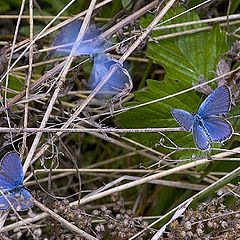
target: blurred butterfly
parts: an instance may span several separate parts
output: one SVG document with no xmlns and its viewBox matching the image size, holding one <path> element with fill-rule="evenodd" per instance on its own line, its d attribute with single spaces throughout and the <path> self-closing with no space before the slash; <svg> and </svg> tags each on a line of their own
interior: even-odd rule
<svg viewBox="0 0 240 240">
<path fill-rule="evenodd" d="M 24 187 L 23 182 L 23 171 L 20 156 L 14 151 L 8 153 L 1 159 L 0 166 L 0 209 L 1 211 L 10 209 L 12 207 L 17 211 L 21 211 L 28 210 L 33 207 L 33 203 L 31 200 L 32 196 L 28 190 Z"/>
<path fill-rule="evenodd" d="M 93 55 L 102 52 L 108 48 L 111 44 L 104 39 L 103 39 L 98 36 L 102 33 L 101 32 L 94 24 L 91 24 L 88 28 L 81 42 L 77 48 L 73 55 L 75 56 L 86 55 Z M 57 36 L 54 42 L 53 46 L 56 50 L 54 52 L 59 53 L 65 56 L 70 54 L 71 51 L 79 33 L 80 29 L 82 25 L 82 21 L 78 20 L 75 21 L 65 26 L 60 32 Z"/>
<path fill-rule="evenodd" d="M 113 66 L 116 66 L 116 70 L 112 75 L 105 85 L 101 88 L 96 97 L 102 100 L 106 100 L 114 98 L 115 99 L 120 98 L 125 96 L 129 93 L 132 88 L 132 81 L 130 76 L 128 72 L 119 61 L 106 55 L 107 54 L 97 54 L 94 58 L 94 62 L 91 74 L 90 76 L 89 85 L 90 90 L 93 90 L 110 70 Z"/>
<path fill-rule="evenodd" d="M 204 151 L 209 150 L 211 142 L 223 142 L 230 138 L 233 134 L 233 130 L 231 124 L 225 119 L 220 115 L 226 114 L 230 110 L 231 104 L 231 93 L 229 88 L 225 85 L 223 85 L 210 94 L 203 102 L 200 106 L 198 110 L 197 114 L 192 114 L 184 110 L 180 109 L 172 109 L 172 115 L 181 126 L 188 131 L 192 131 L 195 144 L 197 148 Z"/>
</svg>

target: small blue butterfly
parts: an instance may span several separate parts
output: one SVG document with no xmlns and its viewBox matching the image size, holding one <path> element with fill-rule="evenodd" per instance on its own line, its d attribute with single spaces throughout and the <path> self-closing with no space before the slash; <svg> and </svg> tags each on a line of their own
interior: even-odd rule
<svg viewBox="0 0 240 240">
<path fill-rule="evenodd" d="M 124 96 L 131 90 L 132 86 L 132 81 L 130 76 L 128 72 L 122 65 L 119 61 L 106 55 L 106 54 L 101 53 L 103 54 L 97 54 L 94 58 L 94 62 L 91 74 L 90 76 L 89 85 L 90 90 L 93 90 L 100 82 L 109 71 L 115 65 L 117 69 L 116 70 L 112 75 L 108 81 L 101 89 L 96 96 L 100 99 L 109 99 L 117 96 L 118 95 Z"/>
<path fill-rule="evenodd" d="M 104 39 L 101 39 L 99 36 L 101 32 L 94 24 L 91 24 L 88 28 L 83 39 L 77 48 L 78 49 L 74 52 L 73 56 L 88 55 L 93 55 L 102 52 L 104 52 L 111 44 Z M 79 20 L 77 20 L 65 26 L 60 32 L 56 38 L 54 42 L 53 46 L 57 48 L 56 52 L 61 54 L 65 56 L 69 55 L 76 40 L 83 22 Z"/>
<path fill-rule="evenodd" d="M 1 159 L 0 164 L 0 210 L 2 211 L 10 209 L 12 205 L 15 210 L 19 211 L 23 211 L 28 210 L 33 207 L 33 203 L 31 200 L 32 196 L 28 190 L 24 187 L 23 182 L 24 177 L 23 174 L 23 170 L 20 157 L 15 151 L 11 151 L 13 152 L 9 152 Z"/>
<path fill-rule="evenodd" d="M 231 104 L 231 93 L 229 88 L 225 85 L 218 88 L 203 101 L 198 110 L 197 114 L 192 114 L 184 110 L 180 109 L 174 109 L 171 111 L 173 116 L 176 120 L 182 127 L 188 131 L 192 131 L 195 144 L 197 148 L 204 151 L 209 150 L 211 142 L 223 142 L 230 138 L 233 134 L 233 130 L 231 124 L 225 119 L 221 115 L 226 114 L 230 110 Z"/>
</svg>

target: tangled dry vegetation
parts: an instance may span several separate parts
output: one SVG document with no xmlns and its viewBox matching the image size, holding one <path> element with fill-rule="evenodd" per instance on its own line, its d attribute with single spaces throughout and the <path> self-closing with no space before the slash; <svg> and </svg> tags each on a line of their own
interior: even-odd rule
<svg viewBox="0 0 240 240">
<path fill-rule="evenodd" d="M 25 185 L 33 195 L 34 207 L 27 212 L 5 211 L 0 212 L 0 239 L 58 239 L 62 240 L 73 239 L 117 239 L 121 240 L 134 239 L 184 239 L 237 239 L 240 235 L 240 224 L 239 149 L 238 129 L 239 75 L 239 34 L 236 21 L 240 19 L 238 7 L 230 13 L 231 7 L 227 1 L 203 1 L 198 5 L 193 1 L 159 0 L 147 1 L 114 1 L 110 0 L 98 1 L 68 1 L 50 12 L 53 16 L 46 16 L 45 11 L 49 5 L 54 8 L 50 0 L 45 2 L 28 0 L 17 8 L 5 1 L 13 10 L 0 15 L 0 42 L 1 46 L 0 59 L 1 91 L 0 104 L 0 142 L 1 156 L 13 149 L 19 152 L 23 161 L 23 169 L 25 176 Z M 218 146 L 208 155 L 192 149 L 192 145 L 180 148 L 177 144 L 192 142 L 192 136 L 182 135 L 182 131 L 169 116 L 165 117 L 166 111 L 173 107 L 176 102 L 185 102 L 185 96 L 171 100 L 176 95 L 193 87 L 199 100 L 202 93 L 210 93 L 212 85 L 200 84 L 208 80 L 219 85 L 227 84 L 233 93 L 233 111 L 230 118 L 236 133 L 226 147 Z M 111 100 L 99 98 L 99 85 L 93 90 L 88 88 L 88 81 L 93 64 L 93 56 L 60 56 L 53 51 L 54 41 L 61 28 L 77 19 L 83 20 L 79 38 L 83 37 L 90 23 L 95 22 L 103 27 L 102 38 L 115 43 L 106 51 L 118 61 L 117 65 L 128 69 L 132 80 L 125 90 L 115 89 L 117 93 Z M 159 82 L 164 82 L 169 75 L 173 74 L 182 63 L 171 61 L 175 52 L 183 59 L 179 45 L 184 46 L 191 37 L 206 31 L 217 36 L 212 42 L 222 45 L 219 40 L 224 32 L 223 40 L 228 37 L 229 47 L 220 49 L 216 57 L 215 71 L 209 70 L 212 75 L 207 79 L 198 75 L 198 82 L 185 83 L 169 77 L 169 88 L 165 88 L 162 93 L 155 92 L 158 88 L 158 83 L 146 83 L 146 79 L 155 79 Z M 172 13 L 177 20 L 183 15 L 187 21 L 169 22 L 178 32 L 166 32 L 163 24 L 158 30 L 154 29 L 159 22 L 170 18 Z M 162 64 L 156 59 L 162 57 L 157 48 L 153 50 L 157 57 L 152 57 L 148 43 L 171 46 Z M 157 100 L 165 97 L 170 99 L 163 107 Z M 204 24 L 201 29 L 192 24 L 193 20 Z M 169 63 L 174 64 L 173 72 L 167 72 Z M 149 103 L 155 103 L 159 110 L 155 110 Z M 120 116 L 126 112 L 131 112 L 125 118 Z M 179 135 L 168 135 L 169 132 L 178 132 Z M 157 31 L 161 31 L 158 36 L 151 36 Z M 197 104 L 190 101 L 185 106 Z M 155 116 L 161 118 L 161 126 Z M 146 120 L 153 115 L 151 123 Z M 177 43 L 179 36 L 183 41 Z M 126 59 L 128 64 L 122 65 Z M 197 20 L 198 14 L 202 19 Z M 184 78 L 188 74 L 183 72 Z"/>
</svg>

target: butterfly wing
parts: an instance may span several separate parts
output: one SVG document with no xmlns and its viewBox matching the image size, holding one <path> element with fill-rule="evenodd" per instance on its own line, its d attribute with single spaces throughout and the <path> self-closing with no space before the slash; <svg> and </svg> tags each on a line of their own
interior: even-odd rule
<svg viewBox="0 0 240 240">
<path fill-rule="evenodd" d="M 192 131 L 193 132 L 193 136 L 195 144 L 200 150 L 207 151 L 209 149 L 210 145 L 210 141 L 207 134 L 204 130 L 198 123 L 194 123 Z"/>
<path fill-rule="evenodd" d="M 171 112 L 173 116 L 176 120 L 182 127 L 188 131 L 190 131 L 193 125 L 194 121 L 194 115 L 184 110 L 180 109 L 173 109 Z"/>
<path fill-rule="evenodd" d="M 198 115 L 203 118 L 207 117 L 211 115 L 216 115 L 225 114 L 230 110 L 231 104 L 231 93 L 229 88 L 225 85 L 223 85 L 215 90 L 215 91 L 206 98 L 200 106 L 198 111 Z"/>
<path fill-rule="evenodd" d="M 131 78 L 127 70 L 121 66 L 121 64 L 116 60 L 104 54 L 98 54 L 98 55 L 94 57 L 94 63 L 93 67 L 89 81 L 89 88 L 92 90 L 99 84 L 104 77 L 110 70 L 113 66 L 116 66 L 116 70 L 111 76 L 98 93 L 96 97 L 103 99 L 109 99 L 121 92 L 125 89 L 127 85 L 131 86 Z"/>
<path fill-rule="evenodd" d="M 22 167 L 21 160 L 18 154 L 14 151 L 7 153 L 2 159 L 0 163 L 0 189 L 7 190 L 7 189 L 11 189 L 23 184 L 23 172 Z"/>
<path fill-rule="evenodd" d="M 8 210 L 12 206 L 18 211 L 23 211 L 28 209 L 32 207 L 33 203 L 31 200 L 32 196 L 28 190 L 23 187 L 23 171 L 20 156 L 14 151 L 13 151 L 6 154 L 2 159 L 0 163 L 0 188 L 2 191 L 2 195 L 0 195 L 0 210 Z"/>
<path fill-rule="evenodd" d="M 90 24 L 84 36 L 82 41 L 78 46 L 76 50 L 73 55 L 75 56 L 96 54 L 96 53 L 103 52 L 103 51 L 110 46 L 110 43 L 105 40 L 106 39 L 102 39 L 98 36 L 102 33 L 101 32 L 94 24 Z M 60 53 L 63 55 L 69 55 L 71 51 L 79 33 L 80 29 L 82 25 L 82 21 L 78 20 L 75 21 L 67 25 L 63 28 L 62 29 L 56 38 L 54 42 L 53 46 L 57 48 L 56 52 Z"/>
<path fill-rule="evenodd" d="M 10 208 L 10 204 L 6 198 L 5 196 L 1 195 L 0 196 L 0 211 L 4 211 L 9 209 Z"/>
<path fill-rule="evenodd" d="M 228 139 L 232 136 L 233 130 L 231 124 L 226 120 L 221 117 L 215 116 L 212 116 L 205 118 L 203 122 L 204 126 L 207 130 L 209 134 L 211 141 L 220 142 L 222 142 Z"/>
<path fill-rule="evenodd" d="M 34 206 L 32 205 L 34 205 L 32 200 L 32 196 L 28 190 L 23 187 L 22 187 L 19 192 L 15 192 L 12 199 L 13 207 L 18 211 L 24 211 L 28 210 Z"/>
<path fill-rule="evenodd" d="M 11 192 L 7 192 L 0 196 L 0 211 L 8 210 L 12 207 L 17 211 L 23 211 L 28 210 L 33 207 L 33 205 L 32 196 L 28 190 L 23 187 L 19 188 L 21 189 Z"/>
</svg>

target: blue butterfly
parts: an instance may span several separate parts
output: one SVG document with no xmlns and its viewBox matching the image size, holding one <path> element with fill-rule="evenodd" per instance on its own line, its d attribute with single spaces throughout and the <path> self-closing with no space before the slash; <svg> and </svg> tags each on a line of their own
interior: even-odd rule
<svg viewBox="0 0 240 240">
<path fill-rule="evenodd" d="M 100 82 L 109 71 L 115 65 L 117 69 L 116 70 L 105 85 L 103 86 L 96 96 L 100 99 L 106 99 L 117 98 L 118 95 L 123 97 L 123 96 L 127 95 L 132 88 L 132 81 L 130 76 L 128 72 L 122 65 L 119 61 L 106 55 L 106 54 L 101 53 L 103 54 L 97 54 L 94 58 L 94 62 L 92 70 L 89 81 L 89 86 L 90 90 L 93 90 Z"/>
<path fill-rule="evenodd" d="M 1 159 L 0 166 L 0 209 L 1 211 L 10 209 L 12 205 L 14 209 L 18 211 L 23 211 L 28 210 L 33 207 L 33 203 L 31 200 L 32 196 L 28 190 L 24 187 L 23 183 L 23 179 L 24 179 L 22 166 L 20 156 L 14 151 L 8 153 Z"/>
<path fill-rule="evenodd" d="M 176 120 L 184 129 L 188 131 L 192 131 L 195 144 L 197 148 L 204 151 L 209 150 L 211 142 L 223 142 L 230 138 L 233 134 L 233 130 L 231 124 L 225 119 L 220 115 L 226 114 L 230 110 L 231 104 L 231 93 L 229 88 L 225 85 L 218 88 L 203 101 L 198 110 L 197 114 L 192 114 L 184 110 L 180 109 L 172 109 L 172 115 Z"/>
<path fill-rule="evenodd" d="M 91 24 L 88 28 L 86 32 L 84 37 L 79 45 L 73 55 L 75 56 L 86 55 L 93 55 L 102 52 L 104 52 L 111 44 L 104 39 L 102 39 L 98 36 L 102 33 L 101 32 L 94 24 Z M 65 26 L 60 32 L 56 38 L 53 45 L 57 49 L 55 52 L 59 53 L 65 56 L 70 54 L 70 53 L 77 38 L 80 29 L 82 25 L 82 21 L 78 20 L 75 21 Z"/>
</svg>

